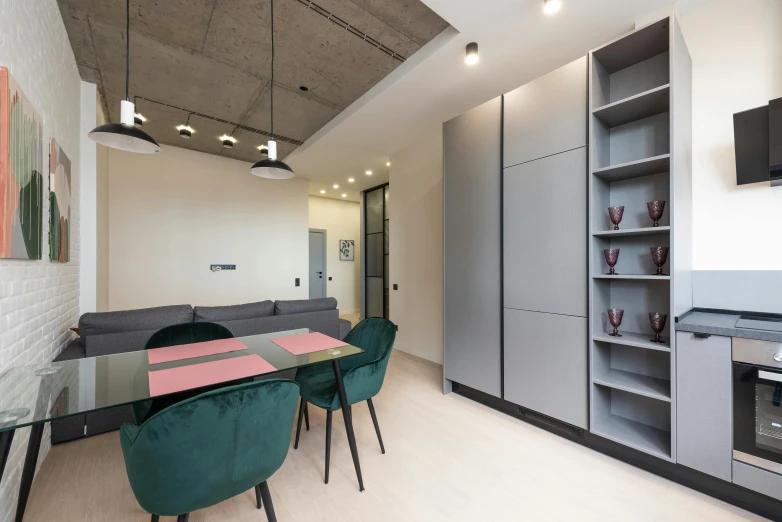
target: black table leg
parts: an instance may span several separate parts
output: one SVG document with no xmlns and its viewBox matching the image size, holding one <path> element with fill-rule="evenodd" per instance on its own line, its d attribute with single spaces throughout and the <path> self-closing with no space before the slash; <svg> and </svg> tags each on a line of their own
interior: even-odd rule
<svg viewBox="0 0 782 522">
<path fill-rule="evenodd" d="M 338 390 L 344 420 L 352 457 L 358 480 L 360 491 L 364 491 L 363 479 L 361 472 L 358 452 L 353 428 L 351 411 L 347 399 L 341 372 L 338 360 L 334 359 L 332 363 Z"/>
<path fill-rule="evenodd" d="M 15 432 L 15 429 L 0 432 L 0 483 L 2 483 L 2 479 L 9 455 Z"/>
<path fill-rule="evenodd" d="M 30 492 L 34 476 L 43 434 L 44 427 L 44 423 L 39 423 L 31 426 L 30 435 L 22 474 L 15 521 L 22 522 Z"/>
</svg>

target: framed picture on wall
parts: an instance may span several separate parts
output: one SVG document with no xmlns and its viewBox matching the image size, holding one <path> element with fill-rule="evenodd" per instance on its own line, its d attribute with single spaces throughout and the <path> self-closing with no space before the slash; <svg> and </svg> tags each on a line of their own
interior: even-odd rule
<svg viewBox="0 0 782 522">
<path fill-rule="evenodd" d="M 339 240 L 340 260 L 343 261 L 354 261 L 354 240 Z"/>
</svg>

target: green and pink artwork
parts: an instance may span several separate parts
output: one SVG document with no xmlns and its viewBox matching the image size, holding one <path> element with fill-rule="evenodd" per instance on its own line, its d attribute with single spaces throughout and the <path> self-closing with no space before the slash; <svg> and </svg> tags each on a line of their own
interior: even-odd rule
<svg viewBox="0 0 782 522">
<path fill-rule="evenodd" d="M 49 158 L 50 168 L 49 180 L 50 228 L 49 234 L 50 260 L 58 262 L 68 262 L 70 258 L 71 190 L 71 162 L 53 137 L 51 141 Z"/>
<path fill-rule="evenodd" d="M 0 67 L 0 258 L 41 259 L 43 186 L 43 124 L 40 116 L 5 67 Z"/>
</svg>

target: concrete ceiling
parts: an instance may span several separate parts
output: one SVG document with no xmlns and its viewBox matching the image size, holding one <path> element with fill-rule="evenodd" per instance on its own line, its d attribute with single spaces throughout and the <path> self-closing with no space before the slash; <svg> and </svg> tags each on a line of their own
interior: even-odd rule
<svg viewBox="0 0 782 522">
<path fill-rule="evenodd" d="M 361 175 L 363 165 L 384 165 L 395 153 L 440 130 L 442 123 L 481 103 L 507 92 L 584 55 L 589 51 L 633 29 L 636 22 L 669 13 L 673 6 L 672 0 L 564 0 L 561 11 L 549 17 L 542 12 L 543 0 L 484 0 L 479 3 L 472 0 L 422 0 L 451 25 L 304 143 L 286 160 L 297 172 L 311 180 L 311 193 L 318 187 L 343 181 L 347 173 Z M 465 45 L 472 41 L 479 42 L 480 62 L 471 67 L 464 64 Z M 696 8 L 709 0 L 686 0 L 677 4 L 682 12 Z M 383 166 L 371 180 L 372 185 L 388 181 L 389 171 Z"/>
<path fill-rule="evenodd" d="M 269 138 L 246 128 L 269 132 L 270 44 L 270 0 L 131 0 L 131 99 L 138 97 L 136 110 L 148 118 L 143 129 L 162 143 L 253 162 L 260 158 L 257 146 Z M 316 5 L 306 0 L 276 0 L 275 5 L 275 128 L 280 158 L 286 156 L 445 29 L 448 24 L 419 0 L 317 0 Z M 119 121 L 119 101 L 125 97 L 125 0 L 57 0 L 83 80 L 97 83 L 108 121 Z M 192 140 L 181 140 L 175 127 L 185 122 L 191 112 L 190 124 L 195 130 Z M 238 141 L 233 149 L 224 149 L 217 137 L 225 133 L 232 134 Z M 238 123 L 241 127 L 211 119 L 207 116 Z M 354 33 L 366 33 L 367 39 Z M 345 29 L 345 22 L 355 29 Z"/>
</svg>

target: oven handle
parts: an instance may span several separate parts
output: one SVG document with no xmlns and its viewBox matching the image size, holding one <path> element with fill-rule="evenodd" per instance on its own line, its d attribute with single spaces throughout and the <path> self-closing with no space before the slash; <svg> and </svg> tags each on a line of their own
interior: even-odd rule
<svg viewBox="0 0 782 522">
<path fill-rule="evenodd" d="M 782 383 L 782 374 L 780 374 L 763 370 L 758 370 L 758 378 L 760 379 L 778 382 Z"/>
</svg>

